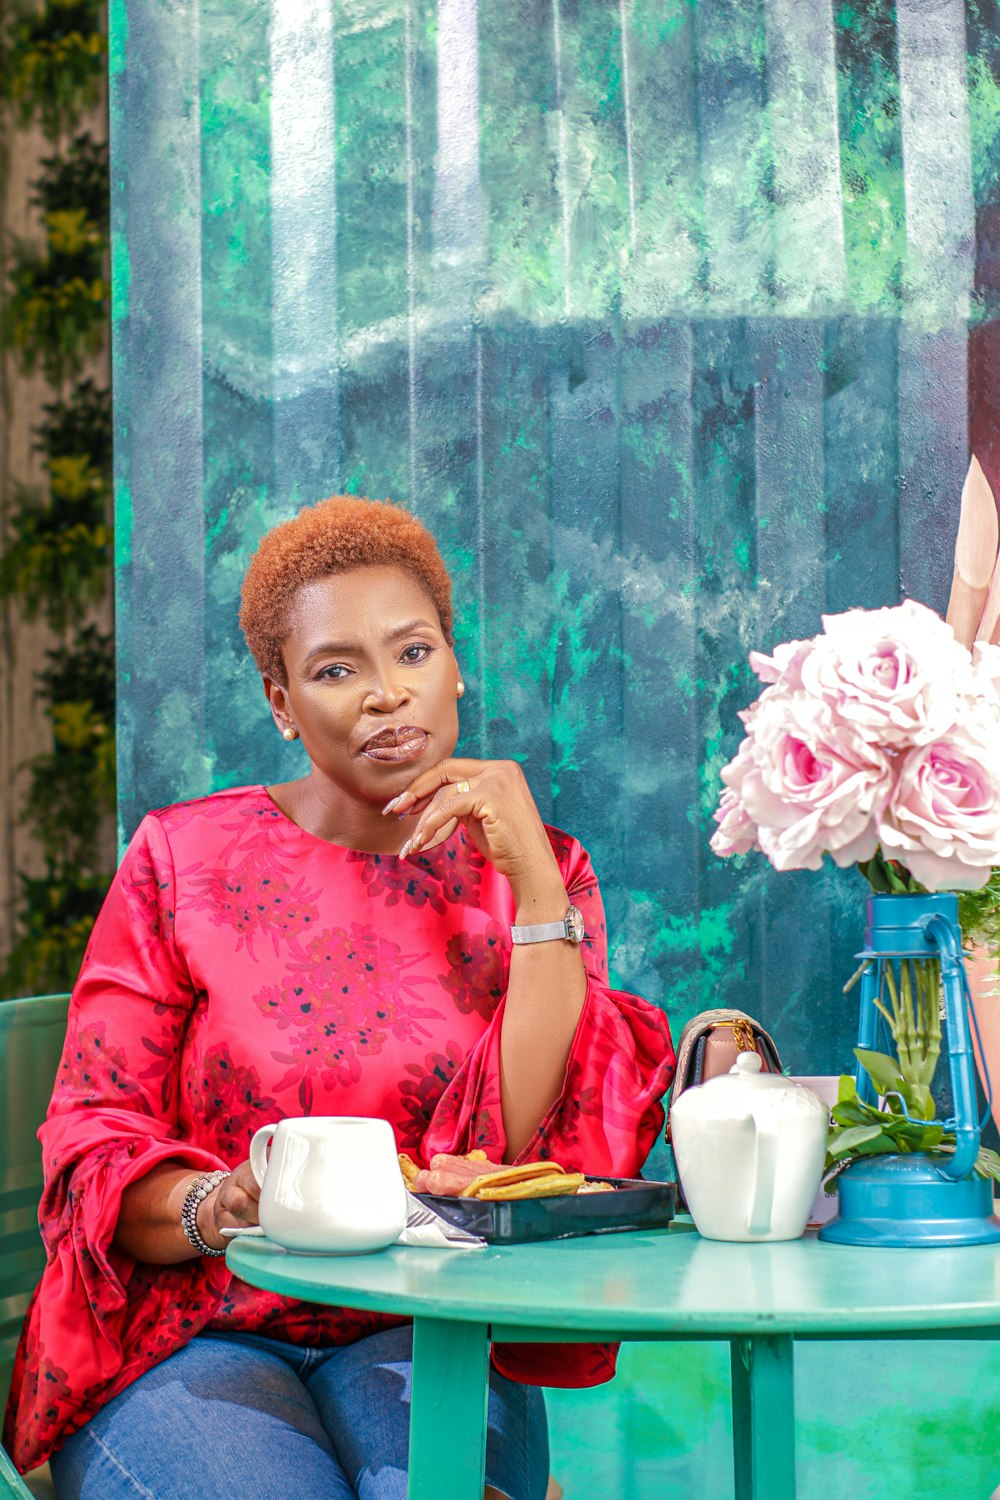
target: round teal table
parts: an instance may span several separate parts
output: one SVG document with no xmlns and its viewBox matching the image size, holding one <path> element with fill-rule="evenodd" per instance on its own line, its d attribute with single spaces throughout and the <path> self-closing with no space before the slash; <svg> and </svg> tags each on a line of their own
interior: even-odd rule
<svg viewBox="0 0 1000 1500">
<path fill-rule="evenodd" d="M 746 1245 L 716 1243 L 678 1225 L 669 1231 L 609 1235 L 479 1251 L 456 1251 L 398 1247 L 370 1256 L 317 1256 L 288 1253 L 264 1239 L 235 1240 L 226 1253 L 232 1272 L 253 1285 L 308 1301 L 410 1316 L 415 1321 L 408 1500 L 482 1500 L 489 1342 L 727 1339 L 730 1343 L 736 1500 L 793 1500 L 795 1493 L 793 1356 L 795 1339 L 1000 1337 L 1000 1246 L 923 1250 L 885 1250 L 827 1245 L 810 1236 L 795 1242 Z"/>
</svg>

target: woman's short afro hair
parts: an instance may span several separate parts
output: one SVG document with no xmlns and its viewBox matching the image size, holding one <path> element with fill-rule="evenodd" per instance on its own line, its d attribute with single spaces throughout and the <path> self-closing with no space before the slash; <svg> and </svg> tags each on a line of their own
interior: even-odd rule
<svg viewBox="0 0 1000 1500">
<path fill-rule="evenodd" d="M 288 630 L 289 608 L 302 585 L 360 566 L 396 565 L 412 573 L 426 589 L 436 607 L 446 639 L 453 644 L 453 623 L 450 579 L 433 537 L 418 520 L 394 503 L 347 496 L 334 496 L 305 509 L 264 536 L 242 582 L 240 625 L 260 673 L 281 684 L 288 685 L 281 647 Z"/>
</svg>

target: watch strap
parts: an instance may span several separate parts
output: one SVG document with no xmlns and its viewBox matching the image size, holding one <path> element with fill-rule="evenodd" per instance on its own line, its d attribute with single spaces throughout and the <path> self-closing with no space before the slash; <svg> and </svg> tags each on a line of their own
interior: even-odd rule
<svg viewBox="0 0 1000 1500">
<path fill-rule="evenodd" d="M 561 921 L 524 925 L 512 925 L 511 930 L 513 944 L 525 944 L 562 939 L 578 946 L 586 936 L 583 915 L 576 906 L 571 904 L 565 916 Z"/>
<path fill-rule="evenodd" d="M 528 944 L 550 940 L 565 939 L 569 937 L 568 922 L 564 917 L 562 920 L 540 924 L 516 925 L 511 925 L 511 936 L 514 944 Z"/>
</svg>

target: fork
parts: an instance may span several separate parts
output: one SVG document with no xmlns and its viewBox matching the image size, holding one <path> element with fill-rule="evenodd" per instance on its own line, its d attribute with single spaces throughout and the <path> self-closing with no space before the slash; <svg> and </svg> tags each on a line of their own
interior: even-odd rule
<svg viewBox="0 0 1000 1500">
<path fill-rule="evenodd" d="M 417 1202 L 411 1194 L 408 1206 L 407 1227 L 436 1226 L 446 1239 L 463 1242 L 483 1243 L 480 1237 L 453 1224 L 432 1209 Z"/>
</svg>

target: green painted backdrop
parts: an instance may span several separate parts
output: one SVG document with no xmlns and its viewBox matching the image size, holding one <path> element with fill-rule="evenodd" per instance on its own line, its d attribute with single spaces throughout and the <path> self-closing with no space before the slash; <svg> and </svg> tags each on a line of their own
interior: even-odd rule
<svg viewBox="0 0 1000 1500">
<path fill-rule="evenodd" d="M 860 882 L 847 873 L 774 877 L 756 861 L 719 863 L 706 848 L 719 770 L 738 740 L 736 713 L 752 692 L 745 653 L 818 628 L 820 612 L 914 597 L 942 607 L 970 437 L 995 485 L 1000 478 L 1000 18 L 991 0 L 378 0 L 111 0 L 121 822 L 127 836 L 144 808 L 241 781 L 288 777 L 298 755 L 276 737 L 235 625 L 238 581 L 260 532 L 304 503 L 339 490 L 406 500 L 438 535 L 456 580 L 465 679 L 463 738 L 467 752 L 523 759 L 544 815 L 585 839 L 603 876 L 617 979 L 665 1006 L 676 1026 L 706 1004 L 734 1001 L 764 1017 L 794 1071 L 838 1071 L 849 1058 L 851 1011 L 839 992 L 860 934 Z M 863 1492 L 854 1468 L 816 1494 Z M 628 1468 L 632 1429 L 615 1450 Z"/>
<path fill-rule="evenodd" d="M 463 740 L 468 753 L 522 758 L 543 814 L 586 840 L 604 881 L 618 979 L 662 1003 L 676 1022 L 714 1002 L 737 1002 L 767 1018 L 795 1071 L 839 1071 L 851 1027 L 839 992 L 861 929 L 856 877 L 785 875 L 718 862 L 706 847 L 719 770 L 737 741 L 736 711 L 752 693 L 746 650 L 817 629 L 821 610 L 896 602 L 901 592 L 942 607 L 970 425 L 979 420 L 988 470 L 1000 135 L 1000 44 L 994 0 L 480 0 L 111 0 L 121 811 L 126 835 L 146 807 L 240 781 L 287 777 L 296 757 L 275 735 L 235 624 L 238 581 L 260 532 L 302 504 L 340 489 L 409 502 L 438 535 L 455 576 L 465 677 Z"/>
</svg>

